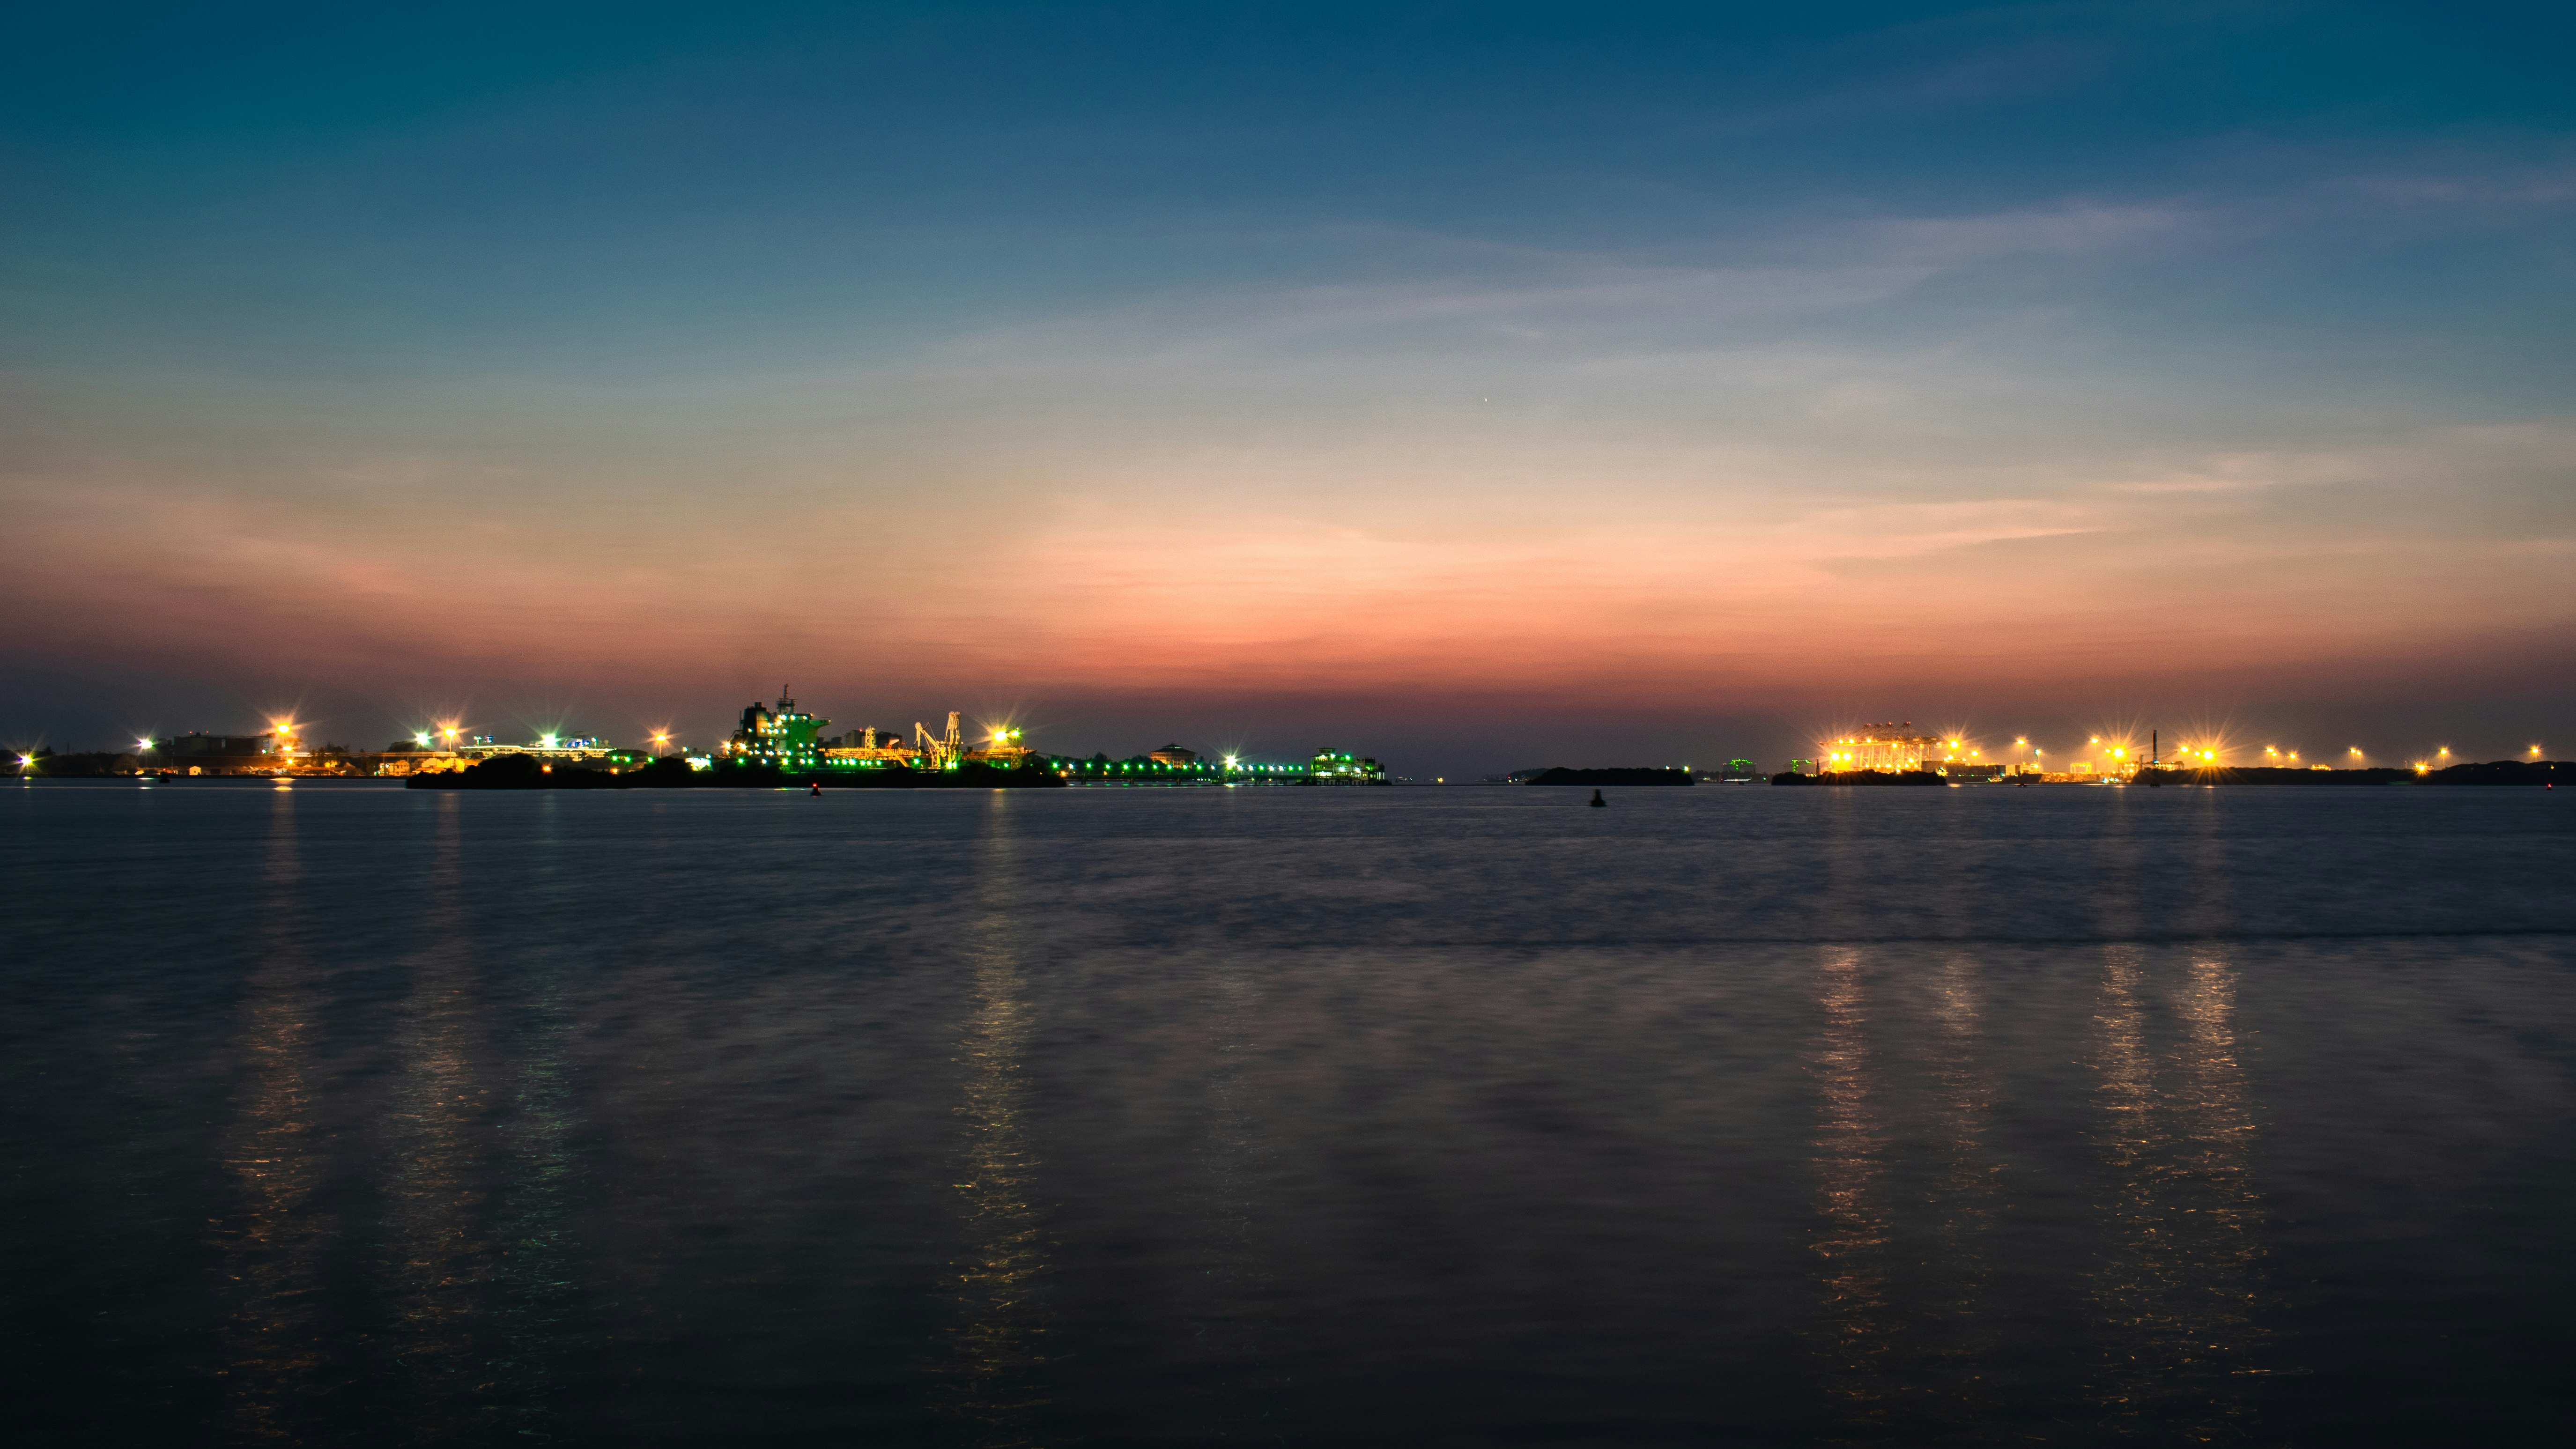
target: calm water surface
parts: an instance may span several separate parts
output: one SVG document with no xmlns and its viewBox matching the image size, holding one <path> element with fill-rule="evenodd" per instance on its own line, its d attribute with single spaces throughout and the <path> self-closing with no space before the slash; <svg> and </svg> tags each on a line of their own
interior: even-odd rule
<svg viewBox="0 0 2576 1449">
<path fill-rule="evenodd" d="M 1585 792 L 1509 789 L 432 795 L 368 787 L 58 784 L 0 793 L 8 1403 L 14 1432 L 115 1443 L 1800 1444 L 2539 1442 L 2565 1427 L 2576 1358 L 2576 799 L 2534 790 L 1769 790 Z"/>
</svg>

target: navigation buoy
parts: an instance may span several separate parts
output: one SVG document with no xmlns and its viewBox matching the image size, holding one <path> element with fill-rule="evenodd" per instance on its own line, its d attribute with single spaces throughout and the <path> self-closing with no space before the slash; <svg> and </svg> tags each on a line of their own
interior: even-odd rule
<svg viewBox="0 0 2576 1449">
<path fill-rule="evenodd" d="M 814 797 L 819 797 L 821 792 L 819 781 L 810 783 L 810 794 Z"/>
<path fill-rule="evenodd" d="M 1605 808 L 1607 803 L 1600 790 L 1596 788 L 1589 803 L 1590 807 Z"/>
</svg>

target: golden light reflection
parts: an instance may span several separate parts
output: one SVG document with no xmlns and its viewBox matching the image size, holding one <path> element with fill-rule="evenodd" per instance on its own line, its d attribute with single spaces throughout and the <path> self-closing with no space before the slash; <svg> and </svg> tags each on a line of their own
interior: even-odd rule
<svg viewBox="0 0 2576 1449">
<path fill-rule="evenodd" d="M 1968 1435 L 1995 1418 L 1992 1394 L 1980 1365 L 1994 1348 L 1986 1314 L 1991 1267 L 1987 1245 L 1997 1215 L 2003 1168 L 1988 1146 L 2000 1089 L 1986 1060 L 1985 989 L 1977 958 L 1963 950 L 1946 960 L 1936 986 L 1934 1013 L 1939 1029 L 1929 1050 L 1931 1136 L 1938 1158 L 1931 1218 L 1938 1295 L 1932 1309 L 1947 1329 L 1931 1345 L 1931 1416 L 1945 1429 Z"/>
<path fill-rule="evenodd" d="M 1047 1323 L 1036 1294 L 1048 1268 L 1043 1214 L 1034 1196 L 1035 1161 L 1026 1141 L 1025 1117 L 1032 1088 L 1023 1057 L 1035 1025 L 1021 964 L 1015 909 L 1020 905 L 1015 847 L 1007 825 L 1008 795 L 992 793 L 977 891 L 972 993 L 975 1009 L 959 1047 L 965 1073 L 964 1100 L 956 1110 L 961 1129 L 958 1192 L 967 1251 L 953 1266 L 960 1319 L 953 1338 L 959 1411 L 982 1424 L 986 1446 L 1032 1445 L 1036 1413 L 1046 1404 L 1039 1375 L 1047 1360 Z"/>
<path fill-rule="evenodd" d="M 1987 1058 L 1986 1002 L 1979 961 L 1967 951 L 1952 953 L 1929 982 L 1889 983 L 1887 1001 L 1873 1003 L 1864 957 L 1857 948 L 1836 945 L 1821 961 L 1817 1001 L 1824 1024 L 1809 1062 L 1821 1108 L 1813 1155 L 1824 1231 L 1809 1243 L 1817 1258 L 1823 1330 L 1815 1357 L 1842 1434 L 1859 1441 L 1973 1443 L 2000 1413 L 1993 1367 L 1999 1332 L 1991 1300 L 1991 1238 L 2002 1207 L 2003 1167 L 1989 1143 L 2001 1090 Z"/>
<path fill-rule="evenodd" d="M 1821 1102 L 1813 1155 L 1823 1232 L 1808 1244 L 1819 1260 L 1824 1340 L 1818 1348 L 1826 1391 L 1855 1428 L 1884 1423 L 1889 1411 L 1884 1367 L 1896 1332 L 1888 1294 L 1890 1223 L 1887 1208 L 1878 1195 L 1889 1143 L 1876 1100 L 1878 1085 L 1870 1059 L 1860 951 L 1848 945 L 1827 946 L 1818 976 L 1818 999 L 1824 1025 L 1809 1064 Z"/>
<path fill-rule="evenodd" d="M 2174 1433 L 2194 1443 L 2242 1434 L 2249 1357 L 2259 1338 L 2253 1311 L 2259 1264 L 2259 1209 L 2249 1165 L 2254 1130 L 2234 1026 L 2235 969 L 2214 952 L 2193 958 L 2170 998 L 2173 1031 L 2160 1051 L 2154 1037 L 2151 982 L 2141 948 L 2125 944 L 2107 947 L 2095 1024 L 2097 1142 L 2110 1178 L 2104 1257 L 2091 1291 L 2101 1344 L 2096 1393 L 2106 1419 L 2132 1433 Z"/>
<path fill-rule="evenodd" d="M 315 1146 L 317 1100 L 313 1059 L 321 987 L 308 947 L 294 796 L 271 794 L 269 840 L 260 876 L 259 959 L 244 987 L 241 1023 L 234 1042 L 242 1065 L 233 1118 L 223 1137 L 222 1162 L 235 1185 L 236 1205 L 219 1230 L 224 1277 L 232 1286 L 232 1311 L 223 1329 L 227 1414 L 235 1438 L 286 1442 L 302 1437 L 304 1411 L 327 1388 L 323 1296 L 324 1256 L 338 1229 L 335 1218 L 312 1207 L 324 1170 Z"/>
</svg>

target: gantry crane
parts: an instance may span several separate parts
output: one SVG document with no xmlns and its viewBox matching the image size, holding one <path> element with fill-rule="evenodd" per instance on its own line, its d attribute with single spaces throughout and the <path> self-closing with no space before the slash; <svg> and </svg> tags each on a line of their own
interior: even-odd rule
<svg viewBox="0 0 2576 1449">
<path fill-rule="evenodd" d="M 922 752 L 941 768 L 962 760 L 961 713 L 952 710 L 947 717 L 946 733 L 944 739 L 934 738 L 923 724 L 917 721 L 915 726 L 916 738 Z"/>
</svg>

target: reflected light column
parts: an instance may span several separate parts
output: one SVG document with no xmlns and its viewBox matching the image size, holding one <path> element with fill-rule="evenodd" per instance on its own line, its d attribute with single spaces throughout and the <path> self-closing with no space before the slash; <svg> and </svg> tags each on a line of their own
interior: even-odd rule
<svg viewBox="0 0 2576 1449">
<path fill-rule="evenodd" d="M 1882 1423 L 1887 1412 L 1883 1372 L 1895 1336 L 1888 1295 L 1889 1213 L 1877 1196 L 1889 1142 L 1875 1101 L 1878 1085 L 1870 1056 L 1860 950 L 1839 944 L 1826 947 L 1819 972 L 1819 1001 L 1825 1024 L 1809 1063 L 1821 1106 L 1813 1154 L 1824 1231 L 1808 1245 L 1818 1258 L 1825 1340 L 1819 1347 L 1827 1389 L 1844 1418 L 1857 1426 Z"/>
<path fill-rule="evenodd" d="M 1033 1087 L 1023 1057 L 1035 1026 L 1022 967 L 1016 846 L 1010 831 L 1008 792 L 991 793 L 968 943 L 974 1010 L 958 1048 L 966 1070 L 960 1122 L 958 1194 L 967 1252 L 953 1266 L 960 1319 L 953 1347 L 960 1412 L 984 1426 L 984 1445 L 1031 1445 L 1036 1414 L 1047 1404 L 1043 1388 L 1047 1324 L 1037 1294 L 1048 1267 L 1042 1210 L 1034 1198 L 1035 1160 L 1028 1147 L 1025 1119 Z"/>
<path fill-rule="evenodd" d="M 2252 1306 L 2259 1260 L 2259 1203 L 2251 1184 L 2250 1155 L 2254 1130 L 2234 1028 L 2235 968 L 2214 953 L 2192 960 L 2173 991 L 2177 1037 L 2160 1061 L 2149 1032 L 2152 982 L 2143 950 L 2124 943 L 2108 949 L 2096 1023 L 2097 1141 L 2110 1176 L 2102 1263 L 2092 1293 L 2103 1346 L 2098 1398 L 2109 1427 L 2132 1433 L 2180 1432 L 2191 1442 L 2222 1442 L 2245 1436 L 2245 1363 L 2260 1339 Z"/>
<path fill-rule="evenodd" d="M 321 990 L 312 960 L 293 792 L 270 792 L 269 839 L 260 875 L 259 958 L 245 987 L 236 1049 L 243 1060 L 233 1120 L 225 1134 L 221 1158 L 235 1185 L 238 1200 L 221 1236 L 225 1278 L 234 1286 L 233 1312 L 222 1333 L 233 1438 L 294 1441 L 307 1433 L 306 1415 L 327 1388 L 322 1258 L 338 1227 L 333 1216 L 311 1211 L 324 1168 L 314 1144 L 318 1103 L 312 1075 Z"/>
<path fill-rule="evenodd" d="M 1993 1400 L 1982 1366 L 1994 1345 L 1988 1321 L 1989 1235 L 1995 1223 L 2004 1170 L 1989 1144 L 2000 1091 L 1986 1059 L 1985 992 L 1978 958 L 1961 950 L 1946 960 L 1937 983 L 1936 1032 L 1930 1051 L 1932 1130 L 1940 1161 L 1934 1184 L 1933 1221 L 1942 1294 L 1935 1310 L 1947 1331 L 1930 1349 L 1938 1365 L 1932 1409 L 1952 1432 L 1967 1433 L 1992 1418 Z"/>
</svg>

